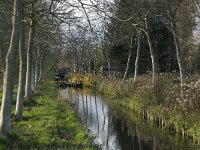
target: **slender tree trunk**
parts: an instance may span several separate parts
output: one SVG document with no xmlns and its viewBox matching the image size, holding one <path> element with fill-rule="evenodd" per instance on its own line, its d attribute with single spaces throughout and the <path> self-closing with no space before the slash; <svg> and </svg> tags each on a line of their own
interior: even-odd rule
<svg viewBox="0 0 200 150">
<path fill-rule="evenodd" d="M 23 108 L 23 103 L 25 91 L 26 68 L 26 59 L 25 42 L 25 22 L 23 21 L 21 21 L 20 33 L 19 50 L 20 65 L 19 76 L 19 80 L 18 91 L 17 95 L 16 106 L 15 115 L 16 119 L 20 120 L 22 118 Z M 24 13 L 23 2 L 21 7 L 22 15 L 23 20 L 24 18 Z"/>
<path fill-rule="evenodd" d="M 108 71 L 108 76 L 112 75 L 111 74 L 110 67 L 111 69 L 110 65 L 110 62 L 108 58 L 107 59 Z"/>
<path fill-rule="evenodd" d="M 36 59 L 35 74 L 35 81 L 36 85 L 40 80 L 41 78 L 42 66 L 42 62 L 43 54 L 40 50 L 38 47 Z"/>
<path fill-rule="evenodd" d="M 31 89 L 34 90 L 35 90 L 36 82 L 36 73 L 35 75 L 36 68 L 36 64 L 37 66 L 36 61 L 37 57 L 37 53 L 36 51 L 33 55 L 32 60 L 32 72 L 31 83 L 32 81 L 31 85 Z"/>
<path fill-rule="evenodd" d="M 91 62 L 89 60 L 89 66 L 88 71 L 90 75 L 91 72 Z"/>
<path fill-rule="evenodd" d="M 32 65 L 32 71 L 31 84 L 31 89 L 34 90 L 35 90 L 35 69 L 36 65 L 35 64 L 35 60 L 33 60 Z"/>
<path fill-rule="evenodd" d="M 170 7 L 170 5 L 168 1 L 169 0 L 165 1 L 167 2 L 168 14 L 171 21 L 171 29 L 173 34 L 174 42 L 176 50 L 177 64 L 178 62 L 179 69 L 179 73 L 181 81 L 181 88 L 182 86 L 184 81 L 183 81 L 186 76 L 186 74 L 183 61 L 184 61 L 183 56 L 182 58 L 182 53 L 180 45 L 180 43 L 179 39 L 177 35 L 178 35 L 176 24 L 176 21 L 175 23 L 174 18 L 175 12 L 173 13 Z M 181 1 L 180 3 L 177 5 L 181 5 Z M 177 6 L 176 6 L 177 8 L 179 7 Z"/>
<path fill-rule="evenodd" d="M 181 87 L 182 87 L 184 80 L 184 79 L 186 76 L 186 75 L 184 67 L 183 59 L 181 50 L 180 45 L 179 39 L 178 39 L 177 35 L 176 26 L 174 22 L 171 23 L 171 24 L 174 40 L 174 41 L 176 49 L 176 53 L 177 61 L 179 68 L 179 73 L 181 81 Z"/>
<path fill-rule="evenodd" d="M 157 72 L 157 68 L 155 56 L 154 48 L 153 47 L 151 38 L 149 33 L 147 32 L 146 36 L 147 34 L 147 38 L 150 50 L 152 64 L 152 68 L 153 80 L 155 79 Z"/>
<path fill-rule="evenodd" d="M 168 73 L 170 73 L 171 69 L 171 49 L 170 44 L 168 48 L 169 50 L 168 63 Z"/>
<path fill-rule="evenodd" d="M 35 69 L 35 83 L 37 84 L 39 80 L 40 72 L 40 58 L 39 53 L 36 59 L 36 63 L 35 66 L 36 64 Z"/>
<path fill-rule="evenodd" d="M 33 49 L 33 43 L 34 31 L 34 27 L 35 29 L 34 24 L 35 24 L 33 20 L 32 20 L 30 24 L 30 28 L 28 41 L 27 56 L 27 64 L 26 79 L 25 91 L 25 95 L 26 99 L 30 99 L 32 93 L 31 89 L 32 85 L 31 86 L 32 82 L 32 67 L 33 51 L 32 53 Z"/>
<path fill-rule="evenodd" d="M 137 44 L 137 53 L 135 63 L 135 67 L 134 80 L 135 81 L 138 76 L 139 60 L 140 58 L 140 45 L 141 35 L 141 31 L 139 31 L 138 39 Z"/>
<path fill-rule="evenodd" d="M 134 45 L 133 40 L 133 35 L 131 38 L 131 49 L 130 47 L 128 58 L 125 72 L 122 80 L 121 85 L 123 84 L 127 77 L 130 65 L 132 52 L 133 50 L 133 43 Z"/>
<path fill-rule="evenodd" d="M 39 49 L 38 47 L 36 55 L 36 59 L 35 62 L 36 60 L 35 67 L 35 83 L 37 84 L 38 83 L 39 73 Z"/>
<path fill-rule="evenodd" d="M 0 90 L 3 86 L 3 81 L 2 78 L 3 80 L 3 75 L 2 62 L 2 50 L 0 48 Z"/>
<path fill-rule="evenodd" d="M 20 25 L 21 13 L 19 13 L 22 1 L 20 0 L 16 0 L 14 1 L 13 12 L 13 26 L 10 44 L 6 59 L 6 68 L 4 77 L 3 90 L 3 94 L 1 107 L 0 118 L 0 134 L 3 135 L 10 133 L 11 129 L 10 121 L 11 117 L 12 101 L 13 92 L 14 78 L 14 73 L 16 60 L 16 56 L 19 43 L 19 31 Z"/>
<path fill-rule="evenodd" d="M 150 33 L 149 32 L 149 25 L 147 16 L 146 15 L 145 20 L 146 29 L 143 29 L 143 30 L 146 35 L 150 51 L 151 58 L 152 64 L 152 85 L 154 86 L 155 79 L 157 72 L 157 65 L 155 55 L 155 50 L 153 46 L 153 44 Z"/>
<path fill-rule="evenodd" d="M 79 71 L 79 65 L 78 52 L 76 46 L 75 49 L 75 73 L 78 73 Z"/>
<path fill-rule="evenodd" d="M 152 83 L 154 86 L 155 79 L 157 72 L 157 68 L 155 56 L 155 53 L 152 41 L 150 35 L 149 31 L 145 30 L 144 32 L 145 32 L 147 39 L 150 51 L 152 66 Z"/>
<path fill-rule="evenodd" d="M 39 72 L 38 70 L 39 73 L 38 82 L 40 82 L 42 78 L 42 64 L 43 54 L 41 54 L 39 61 Z"/>
</svg>

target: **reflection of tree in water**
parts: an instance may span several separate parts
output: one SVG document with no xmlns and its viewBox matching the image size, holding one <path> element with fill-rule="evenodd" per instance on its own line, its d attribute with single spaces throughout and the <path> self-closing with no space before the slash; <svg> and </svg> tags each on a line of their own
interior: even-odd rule
<svg viewBox="0 0 200 150">
<path fill-rule="evenodd" d="M 89 120 L 92 120 L 93 107 L 92 106 L 92 97 L 91 92 L 89 97 L 90 103 L 90 107 Z M 93 122 L 89 121 L 89 126 L 92 126 L 92 123 Z"/>
<path fill-rule="evenodd" d="M 141 144 L 140 139 L 136 136 L 138 135 L 129 135 L 128 128 L 124 125 L 122 124 L 124 123 L 119 120 L 115 120 L 114 125 L 115 130 L 117 131 L 118 139 L 120 145 L 122 150 L 143 150 Z M 147 149 L 150 150 L 152 149 Z M 122 129 L 124 130 L 121 130 Z"/>
<path fill-rule="evenodd" d="M 171 136 L 160 129 L 154 127 L 150 125 L 135 114 L 118 108 L 116 108 L 112 105 L 107 105 L 103 102 L 101 97 L 97 96 L 96 93 L 91 93 L 87 91 L 80 90 L 72 91 L 68 90 L 68 96 L 72 98 L 70 98 L 71 102 L 77 105 L 78 109 L 81 119 L 92 135 L 96 135 L 95 143 L 102 144 L 102 148 L 106 150 L 116 149 L 127 150 L 184 150 L 184 148 L 188 150 L 195 150 L 191 148 L 185 148 L 183 144 L 177 142 L 177 139 L 174 139 L 174 136 Z"/>
<path fill-rule="evenodd" d="M 85 101 L 86 105 L 86 117 L 85 115 L 86 119 L 85 118 L 86 121 L 86 126 L 88 126 L 88 102 L 87 95 L 85 95 L 85 99 L 86 103 Z"/>
<path fill-rule="evenodd" d="M 143 120 L 143 123 L 137 123 L 130 119 L 133 115 L 129 114 L 127 114 L 117 111 L 118 112 L 112 111 L 112 116 L 114 120 L 114 124 L 113 122 L 114 127 L 117 132 L 116 132 L 119 139 L 119 143 L 122 149 L 123 150 L 183 150 L 185 145 L 180 144 L 180 145 L 175 146 L 175 144 L 166 137 L 165 139 L 156 132 L 164 132 L 159 129 L 154 130 L 148 125 Z"/>
<path fill-rule="evenodd" d="M 81 98 L 82 96 L 81 102 L 82 100 L 82 105 L 83 109 L 84 117 L 86 116 L 85 105 L 84 99 L 83 92 L 81 92 Z M 85 119 L 85 124 L 87 127 L 87 119 Z"/>
<path fill-rule="evenodd" d="M 110 128 L 110 117 L 108 117 L 108 128 L 107 133 L 106 144 L 107 150 L 109 147 L 109 142 Z"/>
<path fill-rule="evenodd" d="M 96 96 L 96 92 L 95 94 L 95 102 L 96 114 L 97 123 L 98 133 L 98 137 L 99 135 L 99 119 L 98 116 L 99 118 L 98 114 L 97 101 Z"/>
<path fill-rule="evenodd" d="M 104 105 L 102 101 L 102 107 L 103 119 L 103 123 L 101 131 L 102 129 L 102 132 L 105 128 L 105 124 L 106 118 L 105 114 Z M 105 139 L 105 138 L 104 137 L 104 139 Z M 104 143 L 104 142 L 103 141 L 103 143 Z"/>
</svg>

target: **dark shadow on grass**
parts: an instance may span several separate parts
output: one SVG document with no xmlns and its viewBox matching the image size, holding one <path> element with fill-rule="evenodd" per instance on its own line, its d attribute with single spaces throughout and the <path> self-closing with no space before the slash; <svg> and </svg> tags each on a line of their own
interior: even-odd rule
<svg viewBox="0 0 200 150">
<path fill-rule="evenodd" d="M 34 99 L 29 99 L 31 100 L 25 100 L 23 103 L 25 108 L 26 107 L 31 107 L 39 105 L 38 104 L 36 100 Z"/>
<path fill-rule="evenodd" d="M 25 141 L 24 139 L 19 137 L 17 134 L 13 133 L 11 134 L 10 134 L 6 136 L 0 137 L 1 149 L 28 149 L 30 146 L 29 142 Z"/>
</svg>

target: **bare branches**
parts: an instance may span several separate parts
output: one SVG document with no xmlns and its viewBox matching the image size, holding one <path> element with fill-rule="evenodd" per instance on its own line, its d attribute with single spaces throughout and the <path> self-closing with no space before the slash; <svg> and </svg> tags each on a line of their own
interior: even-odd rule
<svg viewBox="0 0 200 150">
<path fill-rule="evenodd" d="M 78 0 L 79 4 L 80 3 L 83 10 L 87 18 L 87 19 L 90 29 L 91 33 L 93 31 L 92 28 L 89 17 L 84 6 L 84 3 L 81 2 L 81 0 Z"/>
</svg>

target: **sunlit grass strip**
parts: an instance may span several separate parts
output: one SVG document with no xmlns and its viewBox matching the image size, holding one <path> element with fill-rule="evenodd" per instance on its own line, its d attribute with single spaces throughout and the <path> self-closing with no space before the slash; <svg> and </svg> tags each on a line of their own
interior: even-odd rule
<svg viewBox="0 0 200 150">
<path fill-rule="evenodd" d="M 91 143 L 84 129 L 77 118 L 77 117 L 70 105 L 66 101 L 57 99 L 57 91 L 53 85 L 43 85 L 38 88 L 35 94 L 33 99 L 29 102 L 25 102 L 24 115 L 24 119 L 21 121 L 12 121 L 12 132 L 9 137 L 5 137 L 0 139 L 0 149 L 44 149 L 71 149 L 69 150 L 78 149 L 92 149 Z"/>
</svg>

